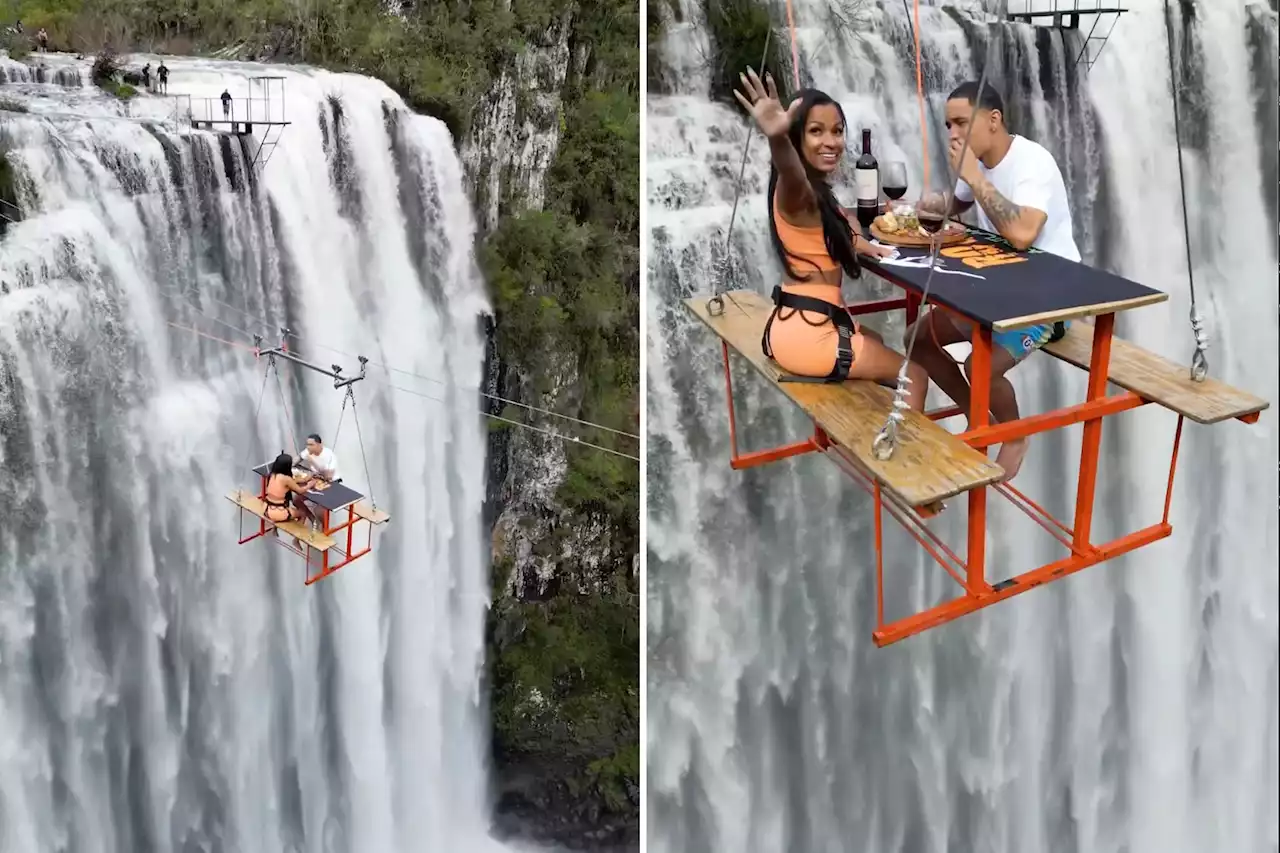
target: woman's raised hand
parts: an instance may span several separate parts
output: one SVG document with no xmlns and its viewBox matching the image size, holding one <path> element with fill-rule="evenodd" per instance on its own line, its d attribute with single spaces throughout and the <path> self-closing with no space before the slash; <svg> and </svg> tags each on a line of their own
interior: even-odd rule
<svg viewBox="0 0 1280 853">
<path fill-rule="evenodd" d="M 737 99 L 752 115 L 763 133 L 770 138 L 786 135 L 791 126 L 792 120 L 801 102 L 797 97 L 785 111 L 781 103 L 771 75 L 766 73 L 767 86 L 762 82 L 753 69 L 748 68 L 746 74 L 739 74 L 746 94 L 735 89 L 734 94 Z"/>
</svg>

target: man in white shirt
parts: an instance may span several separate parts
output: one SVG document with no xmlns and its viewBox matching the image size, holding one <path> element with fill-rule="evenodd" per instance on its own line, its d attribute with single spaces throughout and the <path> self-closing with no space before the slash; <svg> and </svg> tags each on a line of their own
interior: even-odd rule
<svg viewBox="0 0 1280 853">
<path fill-rule="evenodd" d="M 999 234 L 1020 252 L 1033 247 L 1077 262 L 1081 257 L 1074 240 L 1068 196 L 1062 174 L 1052 154 L 1036 142 L 1010 133 L 1004 121 L 1004 104 L 1000 93 L 987 82 L 980 93 L 976 81 L 958 86 L 945 104 L 952 167 L 960 179 L 956 185 L 951 213 L 955 217 L 977 204 L 978 227 Z M 918 319 L 920 327 L 911 356 L 962 410 L 968 410 L 970 362 L 966 362 L 964 376 L 943 346 L 972 340 L 972 325 L 932 309 Z M 990 407 L 993 424 L 1019 418 L 1015 392 L 1005 373 L 1051 339 L 1054 324 L 1041 325 L 993 334 Z M 1025 438 L 1002 443 L 997 460 L 1010 480 L 1019 470 L 1028 444 Z M 940 209 L 944 199 L 940 193 L 921 200 L 922 209 Z M 972 116 L 973 127 L 964 161 L 959 161 Z"/>
<path fill-rule="evenodd" d="M 339 481 L 341 477 L 339 471 L 336 456 L 331 449 L 324 447 L 320 435 L 312 432 L 307 438 L 305 450 L 299 452 L 299 466 L 310 469 L 316 478 L 330 483 Z"/>
</svg>

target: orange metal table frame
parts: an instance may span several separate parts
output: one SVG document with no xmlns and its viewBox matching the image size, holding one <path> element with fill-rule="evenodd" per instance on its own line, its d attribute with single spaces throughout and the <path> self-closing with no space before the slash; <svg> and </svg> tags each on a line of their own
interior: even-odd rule
<svg viewBox="0 0 1280 853">
<path fill-rule="evenodd" d="M 307 569 L 305 584 L 309 586 L 330 575 L 371 551 L 372 523 L 369 524 L 365 543 L 359 551 L 354 550 L 354 525 L 362 520 L 354 511 L 355 503 L 332 512 L 328 509 L 310 502 L 321 523 L 323 535 L 335 538 L 345 531 L 345 547 L 320 550 L 304 543 L 305 551 L 301 553 L 306 558 Z M 258 530 L 247 536 L 241 535 L 237 544 L 243 544 L 266 535 L 270 529 L 266 520 L 259 517 Z M 268 477 L 260 475 L 259 499 L 265 501 Z M 346 512 L 346 519 L 339 524 L 331 525 L 331 515 Z M 334 561 L 329 552 L 338 550 L 339 560 Z M 319 571 L 312 573 L 313 563 Z M 243 510 L 239 515 L 243 521 Z"/>
<path fill-rule="evenodd" d="M 977 487 L 968 492 L 967 554 L 963 560 L 924 525 L 927 515 L 896 500 L 855 461 L 848 451 L 832 444 L 820 427 L 806 440 L 775 448 L 743 454 L 738 451 L 728 344 L 722 341 L 730 430 L 731 468 L 744 469 L 815 451 L 824 452 L 873 497 L 876 558 L 877 621 L 872 640 L 882 647 L 949 622 L 1003 600 L 1170 536 L 1169 513 L 1184 417 L 1179 414 L 1174 434 L 1163 516 L 1159 522 L 1103 544 L 1092 543 L 1091 529 L 1098 476 L 1103 419 L 1145 405 L 1151 401 L 1129 391 L 1110 396 L 1106 395 L 1115 317 L 1114 311 L 1096 314 L 1086 398 L 1083 403 L 994 425 L 989 424 L 990 376 L 992 331 L 951 308 L 933 303 L 929 305 L 973 322 L 970 430 L 958 436 L 976 449 L 1081 423 L 1084 427 L 1073 525 L 1065 525 L 1007 482 L 991 486 L 1067 548 L 1071 555 L 993 584 L 987 580 L 985 547 L 988 486 Z M 919 613 L 885 623 L 883 597 L 883 513 L 886 509 L 962 587 L 963 595 Z M 908 325 L 916 320 L 922 299 L 919 294 L 908 289 L 904 298 L 869 301 L 847 306 L 852 314 L 861 315 L 904 308 Z M 952 407 L 928 413 L 935 421 L 961 413 Z M 1238 418 L 1250 424 L 1258 419 L 1257 413 Z"/>
</svg>

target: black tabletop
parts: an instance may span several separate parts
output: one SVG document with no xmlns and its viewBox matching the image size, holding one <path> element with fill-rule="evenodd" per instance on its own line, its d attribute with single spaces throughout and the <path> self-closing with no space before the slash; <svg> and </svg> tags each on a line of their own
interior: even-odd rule
<svg viewBox="0 0 1280 853">
<path fill-rule="evenodd" d="M 322 490 L 311 489 L 307 491 L 306 496 L 307 500 L 331 511 L 337 510 L 355 503 L 364 496 L 342 483 L 335 483 Z"/>
<path fill-rule="evenodd" d="M 361 499 L 365 496 L 342 483 L 335 483 L 322 490 L 310 489 L 306 492 L 306 499 L 326 509 L 333 511 L 343 508 Z M 268 475 L 270 468 L 270 463 L 265 463 L 252 469 L 257 474 L 264 477 Z M 309 472 L 302 469 L 294 468 L 295 477 Z"/>
<path fill-rule="evenodd" d="M 929 299 L 956 310 L 985 327 L 1017 328 L 1011 321 L 1033 317 L 1025 325 L 1131 308 L 1166 300 L 1168 295 L 1114 274 L 1035 249 L 1019 253 L 997 235 L 970 228 L 970 240 L 940 249 L 937 268 L 930 285 Z M 922 292 L 929 273 L 926 248 L 898 247 L 899 258 L 895 261 L 876 262 L 860 256 L 859 260 L 871 271 L 906 289 Z"/>
</svg>

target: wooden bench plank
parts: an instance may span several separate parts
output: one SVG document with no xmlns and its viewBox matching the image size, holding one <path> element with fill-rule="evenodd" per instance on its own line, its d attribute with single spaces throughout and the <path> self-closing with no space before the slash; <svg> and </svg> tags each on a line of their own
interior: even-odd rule
<svg viewBox="0 0 1280 853">
<path fill-rule="evenodd" d="M 1207 377 L 1202 383 L 1190 380 L 1189 369 L 1113 335 L 1108 378 L 1110 382 L 1199 423 L 1210 424 L 1259 412 L 1269 407 L 1268 402 L 1249 393 Z M 1063 340 L 1043 346 L 1044 350 L 1055 357 L 1088 371 L 1090 367 L 1094 327 L 1091 323 L 1077 321 L 1072 323 Z"/>
<path fill-rule="evenodd" d="M 362 519 L 366 520 L 375 525 L 381 524 L 389 521 L 390 515 L 384 511 L 375 509 L 362 501 L 355 504 L 350 508 L 353 514 Z"/>
<path fill-rule="evenodd" d="M 706 294 L 684 300 L 686 306 L 839 444 L 852 454 L 867 472 L 908 505 L 920 508 L 1005 478 L 1003 470 L 980 451 L 975 450 L 920 413 L 906 412 L 900 428 L 898 448 L 889 460 L 882 462 L 874 457 L 870 446 L 892 408 L 893 392 L 873 382 L 856 380 L 838 384 L 778 383 L 778 378 L 787 374 L 762 353 L 760 343 L 764 326 L 773 305 L 766 297 L 753 291 L 740 290 L 724 293 L 724 313 L 714 318 L 708 312 Z"/>
<path fill-rule="evenodd" d="M 1018 317 L 1002 319 L 992 324 L 993 332 L 1000 332 L 1021 329 L 1032 325 L 1049 324 L 1107 313 L 1116 313 L 1167 301 L 1169 294 L 1158 292 L 1137 297 L 1036 313 Z"/>
<path fill-rule="evenodd" d="M 325 534 L 312 530 L 303 523 L 295 521 L 275 522 L 266 516 L 266 504 L 255 494 L 241 490 L 227 494 L 226 498 L 243 509 L 263 519 L 269 524 L 302 541 L 319 551 L 324 552 L 335 546 L 337 541 Z"/>
</svg>

